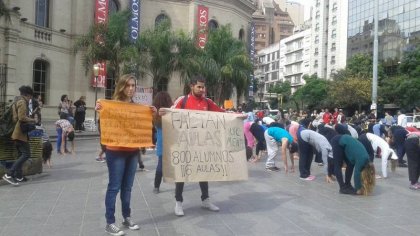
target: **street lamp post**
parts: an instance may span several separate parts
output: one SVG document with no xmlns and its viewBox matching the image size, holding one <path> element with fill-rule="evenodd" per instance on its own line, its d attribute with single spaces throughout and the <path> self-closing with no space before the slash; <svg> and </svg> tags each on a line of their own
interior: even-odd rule
<svg viewBox="0 0 420 236">
<path fill-rule="evenodd" d="M 97 92 L 98 78 L 100 66 L 99 63 L 93 65 L 93 71 L 95 78 L 95 94 L 94 107 L 96 107 L 97 96 Z M 94 114 L 94 120 L 96 126 L 97 124 L 97 113 L 95 109 Z"/>
</svg>

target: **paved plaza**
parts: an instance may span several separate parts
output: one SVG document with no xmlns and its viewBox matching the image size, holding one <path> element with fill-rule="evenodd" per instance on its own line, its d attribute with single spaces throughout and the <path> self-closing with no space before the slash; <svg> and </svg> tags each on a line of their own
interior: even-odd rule
<svg viewBox="0 0 420 236">
<path fill-rule="evenodd" d="M 241 182 L 224 182 L 210 183 L 210 199 L 222 209 L 217 213 L 201 209 L 200 190 L 197 183 L 187 183 L 184 192 L 184 217 L 174 216 L 174 184 L 163 183 L 159 194 L 152 193 L 155 166 L 157 161 L 153 151 L 148 151 L 144 158 L 146 168 L 151 171 L 137 172 L 132 194 L 132 217 L 142 228 L 138 231 L 125 230 L 126 235 L 169 235 L 207 236 L 216 235 L 350 235 L 399 235 L 420 235 L 420 192 L 408 189 L 407 169 L 399 169 L 394 173 L 389 173 L 390 179 L 378 180 L 373 196 L 368 197 L 339 195 L 337 184 L 326 184 L 321 166 L 313 165 L 312 170 L 317 176 L 316 181 L 308 182 L 300 180 L 297 173 L 265 172 L 264 163 L 249 164 L 249 180 Z M 30 181 L 18 187 L 11 186 L 0 180 L 0 236 L 75 235 L 105 235 L 104 200 L 107 182 L 107 169 L 105 163 L 97 163 L 94 159 L 99 149 L 98 140 L 77 140 L 77 155 L 53 156 L 53 169 L 45 169 L 42 174 L 29 177 Z M 117 224 L 121 223 L 120 206 L 118 198 L 117 213 Z M 376 160 L 377 170 L 380 163 Z"/>
</svg>

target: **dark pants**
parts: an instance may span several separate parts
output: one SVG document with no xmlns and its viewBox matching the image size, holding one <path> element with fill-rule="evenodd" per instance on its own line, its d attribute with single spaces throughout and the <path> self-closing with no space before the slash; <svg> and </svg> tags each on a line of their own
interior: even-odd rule
<svg viewBox="0 0 420 236">
<path fill-rule="evenodd" d="M 267 148 L 266 149 L 266 144 L 265 140 L 261 141 L 258 141 L 256 147 L 256 155 L 258 156 L 260 151 L 266 150 Z"/>
<path fill-rule="evenodd" d="M 84 126 L 83 124 L 85 120 L 85 112 L 76 112 L 74 119 L 75 117 L 75 130 L 84 130 Z"/>
<path fill-rule="evenodd" d="M 311 175 L 310 174 L 310 169 L 313 158 L 314 152 L 313 154 L 313 149 L 311 145 L 301 139 L 300 135 L 298 135 L 298 139 L 299 157 L 299 165 L 300 177 L 302 178 L 306 178 Z"/>
<path fill-rule="evenodd" d="M 107 224 L 115 223 L 115 208 L 116 198 L 119 192 L 120 192 L 121 205 L 122 209 L 122 216 L 125 218 L 131 216 L 131 210 L 130 206 L 131 198 L 131 192 L 135 176 L 137 165 L 137 160 L 139 152 L 137 151 L 126 152 L 122 151 L 116 151 L 106 150 L 106 160 L 108 169 L 109 177 L 109 182 L 107 188 L 105 199 L 105 203 L 106 211 L 105 215 Z"/>
<path fill-rule="evenodd" d="M 28 142 L 21 141 L 19 140 L 15 140 L 15 145 L 18 152 L 18 159 L 13 163 L 12 167 L 8 170 L 8 175 L 17 178 L 21 178 L 23 177 L 23 173 L 22 168 L 24 164 L 30 157 L 30 146 Z"/>
<path fill-rule="evenodd" d="M 396 151 L 397 157 L 398 155 L 398 160 L 400 164 L 403 163 L 403 158 L 406 152 L 405 147 L 404 145 L 407 133 L 408 132 L 403 129 L 399 129 L 394 132 L 393 140 L 394 138 L 394 143 Z"/>
<path fill-rule="evenodd" d="M 320 152 L 316 152 L 315 157 L 315 162 L 318 163 L 323 163 L 322 157 L 322 153 Z"/>
<path fill-rule="evenodd" d="M 363 134 L 359 136 L 358 140 L 362 143 L 366 150 L 369 156 L 369 161 L 372 162 L 374 161 L 374 156 L 375 154 L 371 143 L 367 138 L 366 134 Z"/>
<path fill-rule="evenodd" d="M 176 184 L 175 193 L 175 197 L 176 201 L 184 202 L 183 201 L 183 197 L 182 195 L 184 186 L 184 182 L 177 182 Z M 208 182 L 199 182 L 200 187 L 202 195 L 201 196 L 201 200 L 203 201 L 208 198 L 209 198 L 208 189 Z"/>
<path fill-rule="evenodd" d="M 405 141 L 405 147 L 407 155 L 408 172 L 409 176 L 409 180 L 411 184 L 415 184 L 418 182 L 420 174 L 420 152 L 419 139 L 417 138 L 410 138 Z"/>
<path fill-rule="evenodd" d="M 159 188 L 161 183 L 163 174 L 162 169 L 162 156 L 158 156 L 158 164 L 156 168 L 155 176 L 154 185 L 155 188 Z"/>
<path fill-rule="evenodd" d="M 344 148 L 339 145 L 339 141 L 342 135 L 336 135 L 331 141 L 332 149 L 333 149 L 334 171 L 335 175 L 338 183 L 341 189 L 346 186 L 351 186 L 351 180 L 353 172 L 354 166 L 349 162 L 345 156 L 344 149 Z M 342 169 L 343 163 L 346 163 L 347 167 L 346 168 L 344 181 L 343 182 Z"/>
</svg>

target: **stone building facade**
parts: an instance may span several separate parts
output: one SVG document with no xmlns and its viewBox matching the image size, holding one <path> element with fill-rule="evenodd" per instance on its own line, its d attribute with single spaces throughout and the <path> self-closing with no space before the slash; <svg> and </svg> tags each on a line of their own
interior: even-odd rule
<svg viewBox="0 0 420 236">
<path fill-rule="evenodd" d="M 83 95 L 87 97 L 88 111 L 88 116 L 92 117 L 95 93 L 95 88 L 91 86 L 92 70 L 86 71 L 82 62 L 82 53 L 74 53 L 73 46 L 78 36 L 85 34 L 94 23 L 95 0 L 4 0 L 5 4 L 11 11 L 10 23 L 4 17 L 0 18 L 0 102 L 2 106 L 11 101 L 18 92 L 18 88 L 22 85 L 32 85 L 35 91 L 43 96 L 45 105 L 43 116 L 47 118 L 57 118 L 56 108 L 62 94 L 67 94 L 71 100 L 76 100 Z M 230 24 L 234 36 L 248 42 L 249 30 L 252 19 L 252 14 L 256 8 L 253 0 L 141 0 L 140 31 L 153 27 L 158 17 L 168 17 L 174 30 L 183 30 L 191 33 L 196 27 L 196 13 L 198 5 L 203 5 L 209 8 L 209 26 L 215 27 L 219 25 Z M 182 94 L 183 87 L 176 75 L 170 81 L 168 86 L 170 95 L 174 98 Z M 102 0 L 108 2 L 110 13 L 128 8 L 131 0 Z M 139 85 L 152 87 L 151 78 L 140 78 Z M 98 89 L 98 98 L 105 98 L 105 89 Z"/>
</svg>

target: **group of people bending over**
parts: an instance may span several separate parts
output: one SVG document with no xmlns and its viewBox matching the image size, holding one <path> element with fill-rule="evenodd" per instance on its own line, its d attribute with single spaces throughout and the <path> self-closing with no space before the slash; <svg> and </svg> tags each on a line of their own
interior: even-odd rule
<svg viewBox="0 0 420 236">
<path fill-rule="evenodd" d="M 267 159 L 265 165 L 267 171 L 277 171 L 281 170 L 275 164 L 275 157 L 279 155 L 283 162 L 283 168 L 285 172 L 294 172 L 294 156 L 299 156 L 299 171 L 300 179 L 310 181 L 314 180 L 315 176 L 311 174 L 311 166 L 313 159 L 324 167 L 324 172 L 328 183 L 336 180 L 340 188 L 339 192 L 343 194 L 354 194 L 369 195 L 373 190 L 377 178 L 388 178 L 387 172 L 388 160 L 391 160 L 391 168 L 394 172 L 397 165 L 401 167 L 408 167 L 410 185 L 410 189 L 419 190 L 420 186 L 418 182 L 420 173 L 420 146 L 419 141 L 420 133 L 417 129 L 409 131 L 400 126 L 392 126 L 383 132 L 367 133 L 359 132 L 349 124 L 325 125 L 321 124 L 316 127 L 312 125 L 311 119 L 303 119 L 299 123 L 292 121 L 285 124 L 277 123 L 272 120 L 263 123 L 259 120 L 244 122 L 244 129 L 247 145 L 247 149 L 251 150 L 255 145 L 257 153 L 250 161 L 255 162 L 261 158 L 261 150 L 267 149 Z M 373 164 L 375 157 L 381 158 L 381 175 L 376 175 L 375 168 Z M 351 179 L 354 174 L 354 187 L 351 183 Z M 407 164 L 403 157 L 407 154 Z M 290 166 L 287 156 L 288 153 L 290 158 Z M 345 169 L 343 177 L 343 167 Z"/>
</svg>

